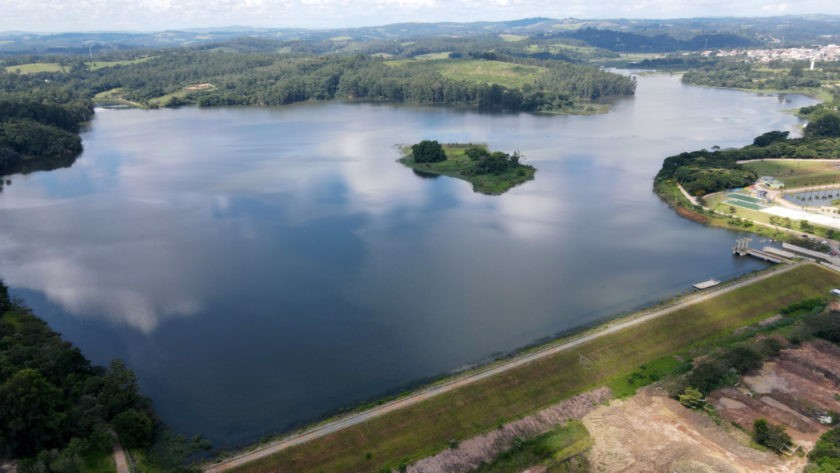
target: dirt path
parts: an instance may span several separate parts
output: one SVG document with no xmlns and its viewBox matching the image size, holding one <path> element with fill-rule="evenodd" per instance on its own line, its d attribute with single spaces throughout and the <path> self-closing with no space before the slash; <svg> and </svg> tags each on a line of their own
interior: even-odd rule
<svg viewBox="0 0 840 473">
<path fill-rule="evenodd" d="M 692 196 L 685 190 L 681 184 L 677 183 L 677 187 L 686 198 L 687 199 L 694 205 L 700 205 L 696 197 Z"/>
<path fill-rule="evenodd" d="M 737 163 L 740 164 L 756 162 L 771 161 L 788 161 L 786 162 L 795 161 L 818 162 L 834 162 L 840 164 L 840 159 L 831 159 L 819 158 L 821 159 L 813 158 L 815 159 L 807 158 L 801 159 L 779 158 L 757 158 L 759 159 L 738 160 Z"/>
<path fill-rule="evenodd" d="M 555 345 L 549 345 L 536 351 L 526 353 L 504 362 L 421 389 L 405 397 L 388 402 L 376 407 L 339 418 L 260 446 L 255 449 L 204 467 L 204 473 L 220 473 L 289 448 L 371 420 L 389 413 L 418 403 L 433 397 L 508 371 L 532 362 L 581 345 L 604 336 L 623 330 L 672 313 L 681 309 L 791 270 L 805 263 L 797 263 L 792 265 L 778 266 L 754 277 L 715 289 L 689 296 L 668 307 L 640 313 L 630 319 L 624 318 L 604 325 L 595 331 Z"/>
<path fill-rule="evenodd" d="M 115 464 L 116 469 L 116 473 L 133 473 L 129 465 L 128 459 L 125 452 L 119 443 L 115 442 L 113 448 L 113 456 Z"/>
</svg>

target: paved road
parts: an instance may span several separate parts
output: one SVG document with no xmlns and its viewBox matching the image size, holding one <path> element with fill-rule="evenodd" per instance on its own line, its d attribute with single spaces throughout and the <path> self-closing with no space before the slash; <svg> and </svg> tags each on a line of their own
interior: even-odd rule
<svg viewBox="0 0 840 473">
<path fill-rule="evenodd" d="M 752 278 L 687 297 L 676 303 L 667 307 L 650 311 L 632 319 L 605 324 L 604 328 L 567 342 L 547 346 L 537 351 L 527 353 L 500 364 L 422 389 L 402 398 L 397 399 L 364 411 L 348 415 L 258 447 L 252 450 L 211 465 L 205 465 L 204 473 L 220 473 L 289 448 L 368 421 L 405 407 L 421 402 L 430 398 L 505 372 L 535 361 L 578 346 L 604 336 L 666 315 L 717 296 L 791 270 L 805 263 L 778 266 Z"/>
</svg>

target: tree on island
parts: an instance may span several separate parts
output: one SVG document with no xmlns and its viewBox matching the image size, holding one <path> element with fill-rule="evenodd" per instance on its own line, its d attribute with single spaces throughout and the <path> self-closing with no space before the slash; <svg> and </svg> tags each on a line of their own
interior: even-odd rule
<svg viewBox="0 0 840 473">
<path fill-rule="evenodd" d="M 440 162 L 446 160 L 446 156 L 443 148 L 437 140 L 424 140 L 419 143 L 412 146 L 412 154 L 415 162 L 420 163 Z"/>
<path fill-rule="evenodd" d="M 489 152 L 485 147 L 477 146 L 470 146 L 465 150 L 465 154 L 475 163 L 475 171 L 479 174 L 486 174 L 490 173 L 499 174 L 509 169 L 518 167 L 521 156 L 518 151 L 509 156 L 507 153 L 497 151 L 495 152 Z"/>
</svg>

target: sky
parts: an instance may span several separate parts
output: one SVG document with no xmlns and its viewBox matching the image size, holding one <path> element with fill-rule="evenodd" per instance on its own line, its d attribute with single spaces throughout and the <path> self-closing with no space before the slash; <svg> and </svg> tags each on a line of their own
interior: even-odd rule
<svg viewBox="0 0 840 473">
<path fill-rule="evenodd" d="M 235 26 L 327 28 L 370 26 L 401 22 L 509 20 L 538 16 L 556 18 L 674 18 L 740 16 L 768 16 L 817 13 L 840 14 L 840 2 L 833 0 L 581 0 L 37 0 L 0 0 L 0 31 L 58 32 L 123 30 L 156 31 L 167 29 Z"/>
</svg>

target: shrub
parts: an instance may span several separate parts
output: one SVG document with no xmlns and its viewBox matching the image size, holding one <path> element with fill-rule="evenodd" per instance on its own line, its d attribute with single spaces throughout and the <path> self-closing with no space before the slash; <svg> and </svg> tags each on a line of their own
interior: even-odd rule
<svg viewBox="0 0 840 473">
<path fill-rule="evenodd" d="M 135 409 L 129 409 L 118 414 L 112 419 L 111 423 L 122 445 L 127 448 L 147 448 L 151 442 L 153 425 L 152 420 L 145 414 Z"/>
<path fill-rule="evenodd" d="M 762 364 L 762 355 L 757 351 L 745 346 L 737 346 L 727 351 L 723 356 L 726 363 L 732 368 L 740 374 L 759 368 Z"/>
<path fill-rule="evenodd" d="M 685 388 L 684 393 L 679 395 L 679 401 L 684 405 L 689 408 L 694 409 L 702 407 L 703 403 L 703 396 L 701 392 L 695 388 L 689 386 Z"/>
<path fill-rule="evenodd" d="M 807 320 L 806 325 L 813 335 L 824 339 L 834 343 L 840 343 L 840 312 L 831 311 L 816 316 Z"/>
<path fill-rule="evenodd" d="M 785 448 L 791 445 L 791 438 L 785 431 L 783 427 L 769 423 L 764 419 L 759 419 L 754 422 L 753 431 L 753 438 L 758 444 L 763 445 L 777 452 L 781 452 Z"/>
<path fill-rule="evenodd" d="M 719 361 L 707 361 L 694 368 L 687 378 L 688 384 L 695 387 L 702 393 L 708 393 L 721 386 L 737 382 L 738 374 L 726 364 Z"/>
</svg>

